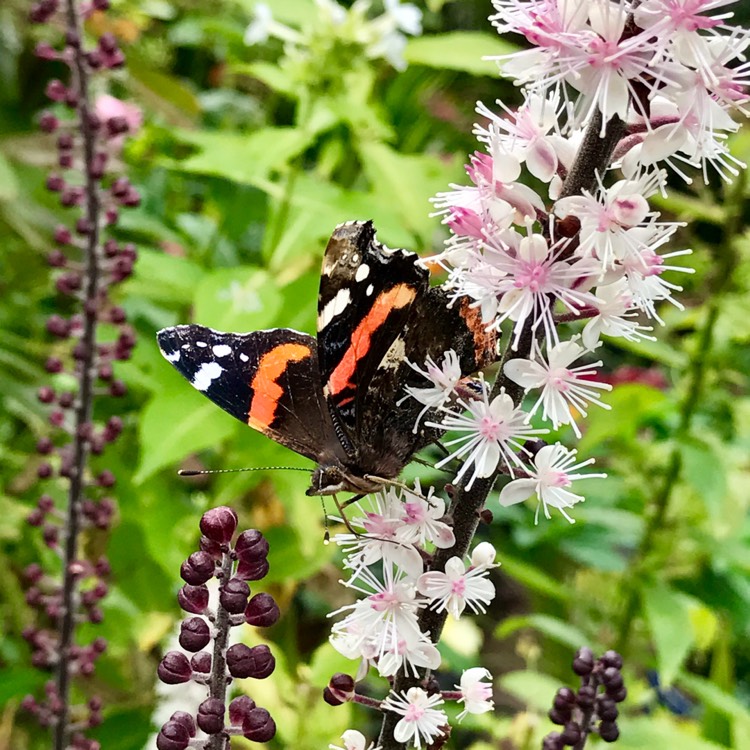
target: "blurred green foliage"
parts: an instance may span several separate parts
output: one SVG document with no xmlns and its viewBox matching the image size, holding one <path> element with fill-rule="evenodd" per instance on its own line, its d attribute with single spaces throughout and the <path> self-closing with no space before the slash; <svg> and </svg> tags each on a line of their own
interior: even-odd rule
<svg viewBox="0 0 750 750">
<path fill-rule="evenodd" d="M 121 156 L 144 199 L 139 209 L 125 213 L 117 234 L 140 247 L 136 275 L 122 288 L 120 300 L 141 337 L 133 358 L 117 370 L 131 389 L 125 403 L 100 402 L 102 418 L 117 409 L 126 421 L 125 437 L 95 465 L 115 471 L 119 515 L 109 540 L 92 533 L 86 543 L 110 556 L 114 577 L 100 632 L 111 645 L 90 686 L 105 698 L 105 723 L 94 732 L 107 750 L 141 749 L 154 728 L 157 659 L 175 635 L 180 562 L 197 544 L 199 514 L 214 504 L 232 504 L 246 527 L 259 526 L 271 541 L 271 575 L 263 583 L 279 600 L 284 618 L 267 633 L 247 632 L 248 642 L 268 638 L 280 665 L 273 677 L 246 689 L 275 716 L 280 731 L 272 746 L 303 750 L 328 746 L 348 726 L 374 733 L 376 716 L 322 703 L 321 692 L 332 672 L 354 669 L 327 645 L 328 612 L 343 604 L 334 549 L 324 546 L 321 507 L 305 495 L 306 475 L 278 470 L 180 481 L 176 467 L 304 466 L 304 460 L 243 427 L 195 393 L 159 356 L 153 333 L 162 326 L 194 320 L 220 329 L 249 330 L 279 325 L 313 331 L 320 256 L 328 235 L 341 220 L 373 218 L 383 241 L 425 253 L 438 248 L 444 235 L 427 199 L 461 177 L 464 157 L 476 147 L 471 136 L 474 101 L 517 103 L 520 95 L 480 57 L 512 49 L 485 22 L 486 2 L 430 3 L 425 8 L 425 35 L 408 41 L 403 73 L 322 26 L 314 0 L 273 2 L 276 17 L 311 34 L 307 55 L 289 56 L 278 41 L 247 47 L 242 41 L 255 4 L 250 0 L 119 0 L 108 15 L 90 18 L 90 31 L 113 31 L 125 46 L 129 65 L 101 88 L 144 109 L 145 125 Z M 454 734 L 455 747 L 537 748 L 551 726 L 545 716 L 556 686 L 571 682 L 570 655 L 579 645 L 623 649 L 629 691 L 619 748 L 750 748 L 750 489 L 750 288 L 747 186 L 744 176 L 733 187 L 678 184 L 658 208 L 686 225 L 679 235 L 680 247 L 692 247 L 695 276 L 682 276 L 684 310 L 667 307 L 657 343 L 613 344 L 601 355 L 617 386 L 608 399 L 612 410 L 592 410 L 579 449 L 610 473 L 607 480 L 590 480 L 573 527 L 559 517 L 535 526 L 529 508 L 491 506 L 496 520 L 479 532 L 499 550 L 498 596 L 487 616 L 449 624 L 442 645 L 446 686 L 466 667 L 480 663 L 495 673 L 500 693 L 496 714 L 468 718 Z M 44 259 L 51 230 L 64 215 L 43 187 L 46 170 L 54 163 L 54 143 L 34 128 L 47 79 L 64 72 L 33 57 L 36 40 L 57 40 L 60 29 L 28 27 L 25 1 L 11 0 L 0 7 L 0 349 L 2 524 L 0 679 L 0 748 L 44 748 L 44 734 L 19 712 L 20 696 L 39 690 L 46 677 L 32 669 L 20 631 L 29 621 L 19 574 L 33 560 L 55 561 L 23 519 L 36 500 L 34 444 L 46 431 L 45 411 L 35 400 L 36 387 L 48 380 L 40 365 L 56 345 L 44 331 L 44 316 L 59 309 Z M 650 668 L 691 696 L 691 714 L 677 717 L 661 704 L 645 676 Z M 748 162 L 750 141 L 746 130 L 734 138 L 734 152 Z M 411 467 L 407 473 L 440 482 L 434 471 Z M 178 702 L 179 690 L 158 690 Z"/>
</svg>

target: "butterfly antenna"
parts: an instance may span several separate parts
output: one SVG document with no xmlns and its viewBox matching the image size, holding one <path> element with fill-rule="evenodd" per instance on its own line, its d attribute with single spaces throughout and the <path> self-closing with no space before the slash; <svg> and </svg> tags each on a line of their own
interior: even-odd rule
<svg viewBox="0 0 750 750">
<path fill-rule="evenodd" d="M 325 504 L 325 498 L 321 495 L 320 497 L 323 514 L 324 524 L 324 533 L 323 544 L 326 546 L 330 544 L 330 536 L 329 521 Z"/>
<path fill-rule="evenodd" d="M 268 466 L 264 467 L 250 467 L 216 470 L 191 470 L 181 469 L 176 473 L 180 476 L 195 476 L 213 474 L 235 473 L 257 471 L 282 470 L 304 471 L 302 472 L 312 473 L 313 469 L 299 467 L 277 466 Z"/>
</svg>

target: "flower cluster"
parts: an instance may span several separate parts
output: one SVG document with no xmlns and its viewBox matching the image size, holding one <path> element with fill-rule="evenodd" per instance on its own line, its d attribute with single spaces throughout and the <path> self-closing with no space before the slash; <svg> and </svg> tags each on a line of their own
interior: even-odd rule
<svg viewBox="0 0 750 750">
<path fill-rule="evenodd" d="M 572 665 L 573 670 L 581 679 L 581 685 L 577 691 L 567 687 L 557 690 L 549 716 L 552 722 L 563 727 L 562 732 L 552 732 L 544 738 L 543 750 L 562 750 L 567 746 L 583 747 L 589 734 L 596 733 L 604 742 L 611 743 L 618 739 L 619 731 L 616 721 L 619 714 L 617 704 L 625 700 L 627 693 L 621 672 L 623 662 L 621 657 L 616 651 L 608 651 L 596 660 L 590 649 L 583 647 L 577 652 Z"/>
<path fill-rule="evenodd" d="M 371 4 L 370 0 L 357 0 L 350 8 L 339 4 L 334 0 L 316 0 L 318 11 L 317 25 L 300 31 L 275 20 L 270 5 L 260 2 L 254 6 L 254 18 L 245 31 L 245 43 L 249 45 L 264 43 L 272 36 L 284 42 L 286 55 L 294 67 L 305 68 L 309 64 L 322 72 L 330 61 L 339 68 L 341 55 L 347 60 L 360 55 L 367 59 L 385 58 L 395 69 L 403 70 L 406 66 L 403 54 L 408 35 L 421 35 L 422 12 L 417 6 L 397 0 L 384 0 L 382 14 L 371 17 Z"/>
<path fill-rule="evenodd" d="M 239 534 L 232 545 L 238 518 L 230 507 L 216 507 L 202 516 L 200 550 L 190 555 L 182 564 L 181 575 L 185 583 L 177 596 L 181 608 L 192 615 L 180 624 L 179 645 L 192 656 L 176 650 L 166 653 L 158 668 L 159 680 L 170 685 L 191 683 L 208 686 L 208 696 L 199 705 L 195 716 L 183 711 L 176 711 L 162 727 L 156 739 L 157 750 L 185 750 L 188 746 L 213 750 L 224 749 L 230 735 L 241 735 L 256 742 L 267 742 L 275 736 L 276 726 L 268 711 L 258 706 L 247 694 L 233 698 L 228 707 L 228 724 L 225 717 L 227 689 L 232 680 L 246 678 L 265 679 L 275 670 L 275 660 L 267 645 L 250 647 L 240 642 L 229 645 L 230 629 L 245 623 L 258 627 L 268 627 L 276 623 L 280 614 L 277 604 L 269 594 L 260 592 L 251 596 L 248 581 L 259 581 L 268 574 L 268 542 L 258 530 L 247 530 Z M 214 578 L 219 580 L 218 600 L 215 607 L 210 607 L 210 592 L 208 584 Z M 198 730 L 208 736 L 205 740 L 197 736 Z"/>
<path fill-rule="evenodd" d="M 120 209 L 139 205 L 140 196 L 125 176 L 113 174 L 113 156 L 121 150 L 124 137 L 138 126 L 117 110 L 101 111 L 92 95 L 93 77 L 124 66 L 125 59 L 116 38 L 108 32 L 90 41 L 83 36 L 83 20 L 88 13 L 108 10 L 108 0 L 96 0 L 84 7 L 73 0 L 41 0 L 31 6 L 30 21 L 65 29 L 64 42 L 57 48 L 46 42 L 37 45 L 36 56 L 68 69 L 68 80 L 52 79 L 45 90 L 51 106 L 39 115 L 40 130 L 56 137 L 56 168 L 47 175 L 46 188 L 59 197 L 60 206 L 73 214 L 68 224 L 61 224 L 54 230 L 54 246 L 48 254 L 61 313 L 50 315 L 45 326 L 54 344 L 44 366 L 52 381 L 38 389 L 38 400 L 49 407 L 50 431 L 37 438 L 37 479 L 48 483 L 28 517 L 29 524 L 40 529 L 46 546 L 58 554 L 61 569 L 49 571 L 34 563 L 26 569 L 27 603 L 39 612 L 39 623 L 23 632 L 32 649 L 32 664 L 54 675 L 41 702 L 28 695 L 23 703 L 53 735 L 53 746 L 92 750 L 100 746 L 83 732 L 101 722 L 101 699 L 93 695 L 85 705 L 71 705 L 71 683 L 93 675 L 96 659 L 106 650 L 106 641 L 99 636 L 87 643 L 79 643 L 78 624 L 85 622 L 97 624 L 104 619 L 100 603 L 108 592 L 109 563 L 105 557 L 87 558 L 84 551 L 101 545 L 82 545 L 80 536 L 108 530 L 117 509 L 112 490 L 117 480 L 109 469 L 90 464 L 120 437 L 124 424 L 105 397 L 122 398 L 128 393 L 124 382 L 116 377 L 116 362 L 129 359 L 136 340 L 124 310 L 110 298 L 111 289 L 131 275 L 137 252 L 132 244 L 122 244 L 108 234 L 118 221 Z"/>
<path fill-rule="evenodd" d="M 440 666 L 441 657 L 421 616 L 425 612 L 447 613 L 458 620 L 467 608 L 474 613 L 484 612 L 496 593 L 488 574 L 495 566 L 495 549 L 487 542 L 476 545 L 468 560 L 450 556 L 442 569 L 432 568 L 436 550 L 446 551 L 455 545 L 455 536 L 445 516 L 445 502 L 430 491 L 424 496 L 418 482 L 414 490 L 389 488 L 370 498 L 370 507 L 359 506 L 363 514 L 348 521 L 351 533 L 338 534 L 333 538 L 346 552 L 344 567 L 351 575 L 344 585 L 358 593 L 359 600 L 332 613 L 346 615 L 332 626 L 331 644 L 343 655 L 361 662 L 355 677 L 335 675 L 326 690 L 326 700 L 334 705 L 348 700 L 374 706 L 399 717 L 394 734 L 395 740 L 419 747 L 432 744 L 437 738 L 446 737 L 447 715 L 441 707 L 447 699 L 464 703 L 460 718 L 469 713 L 483 713 L 492 709 L 491 675 L 483 668 L 467 669 L 455 691 L 442 691 L 434 684 L 414 686 L 403 692 L 392 691 L 382 702 L 357 694 L 355 683 L 363 679 L 371 669 L 390 680 L 400 673 L 408 674 L 418 681 L 421 670 L 435 670 Z M 364 746 L 364 738 L 347 736 L 352 747 Z"/>
<path fill-rule="evenodd" d="M 454 451 L 441 463 L 462 459 L 456 478 L 470 489 L 475 481 L 503 472 L 512 478 L 500 498 L 504 506 L 536 494 L 547 516 L 549 506 L 565 510 L 584 498 L 567 489 L 584 465 L 559 444 L 542 448 L 527 439 L 544 433 L 535 416 L 555 430 L 566 425 L 580 438 L 579 417 L 585 417 L 590 404 L 606 408 L 600 396 L 612 387 L 597 371 L 602 362 L 593 354 L 606 337 L 635 341 L 651 337 L 649 321 L 662 322 L 657 306 L 665 302 L 681 308 L 673 293 L 681 290 L 667 272 L 693 272 L 672 260 L 690 250 L 662 251 L 678 229 L 650 207 L 648 198 L 665 189 L 666 173 L 660 162 L 687 178 L 676 166 L 679 162 L 704 171 L 712 164 L 724 178 L 737 172 L 725 139 L 740 126 L 729 117 L 732 111 L 746 112 L 748 64 L 743 57 L 750 33 L 727 25 L 727 15 L 715 13 L 716 3 L 699 0 L 688 5 L 655 0 L 633 3 L 626 0 L 571 3 L 560 0 L 493 0 L 497 12 L 491 19 L 500 32 L 522 34 L 533 47 L 499 59 L 502 71 L 524 89 L 525 101 L 518 109 L 495 112 L 481 103 L 477 108 L 484 121 L 474 129 L 482 148 L 468 159 L 468 185 L 453 185 L 433 200 L 451 234 L 442 253 L 433 258 L 449 272 L 447 284 L 456 298 L 469 296 L 489 328 L 511 330 L 499 386 L 461 401 L 466 413 L 457 415 L 442 406 L 458 396 L 457 384 L 446 377 L 449 352 L 442 367 L 430 362 L 422 372 L 433 387 L 410 390 L 410 395 L 445 415 L 428 426 L 459 435 L 446 443 Z M 519 182 L 524 170 L 546 189 L 537 191 Z M 534 398 L 525 412 L 508 389 Z"/>
</svg>

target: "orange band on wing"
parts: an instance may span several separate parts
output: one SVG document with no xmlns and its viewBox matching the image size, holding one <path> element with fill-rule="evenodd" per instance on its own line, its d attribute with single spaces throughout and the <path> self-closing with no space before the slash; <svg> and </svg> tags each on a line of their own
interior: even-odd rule
<svg viewBox="0 0 750 750">
<path fill-rule="evenodd" d="M 276 381 L 286 370 L 290 362 L 296 362 L 311 356 L 311 351 L 309 347 L 303 344 L 282 344 L 267 352 L 259 361 L 257 370 L 250 385 L 253 390 L 253 396 L 248 415 L 248 424 L 253 428 L 263 431 L 270 427 L 275 417 L 278 402 L 285 391 Z"/>
<path fill-rule="evenodd" d="M 383 324 L 392 310 L 403 308 L 412 302 L 416 295 L 415 289 L 406 284 L 399 284 L 387 291 L 380 294 L 367 315 L 359 324 L 353 333 L 350 345 L 339 363 L 332 373 L 328 381 L 328 389 L 330 394 L 335 395 L 340 393 L 348 387 L 355 387 L 351 380 L 359 360 L 365 356 L 369 350 L 372 336 Z"/>
</svg>

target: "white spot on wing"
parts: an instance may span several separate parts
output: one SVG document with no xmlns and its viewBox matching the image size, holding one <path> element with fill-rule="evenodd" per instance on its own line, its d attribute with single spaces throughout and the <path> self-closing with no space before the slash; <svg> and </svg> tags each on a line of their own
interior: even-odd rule
<svg viewBox="0 0 750 750">
<path fill-rule="evenodd" d="M 188 343 L 186 343 L 181 346 L 182 349 L 186 350 L 190 349 L 190 344 Z"/>
<path fill-rule="evenodd" d="M 240 352 L 239 357 L 242 362 L 247 362 L 249 359 L 249 357 L 245 354 Z"/>
<path fill-rule="evenodd" d="M 374 290 L 374 286 L 371 284 L 367 286 L 366 292 L 366 296 L 371 296 Z"/>
<path fill-rule="evenodd" d="M 220 376 L 225 370 L 216 362 L 203 363 L 196 373 L 192 381 L 192 385 L 199 391 L 206 391 L 210 386 L 212 381 Z"/>
<path fill-rule="evenodd" d="M 197 341 L 196 344 L 199 348 L 205 348 L 208 346 L 206 342 L 201 341 Z"/>
<path fill-rule="evenodd" d="M 318 330 L 322 330 L 338 315 L 345 309 L 351 300 L 351 294 L 349 289 L 343 288 L 327 303 L 321 311 L 318 317 Z"/>
<path fill-rule="evenodd" d="M 164 357 L 170 362 L 175 362 L 179 361 L 181 354 L 182 353 L 178 350 L 170 353 L 163 352 Z"/>
<path fill-rule="evenodd" d="M 213 354 L 217 357 L 224 357 L 230 355 L 232 351 L 231 347 L 225 344 L 219 344 L 212 347 Z"/>
<path fill-rule="evenodd" d="M 358 268 L 355 274 L 355 279 L 358 283 L 364 280 L 369 276 L 370 271 L 370 267 L 366 263 L 362 263 Z"/>
</svg>

